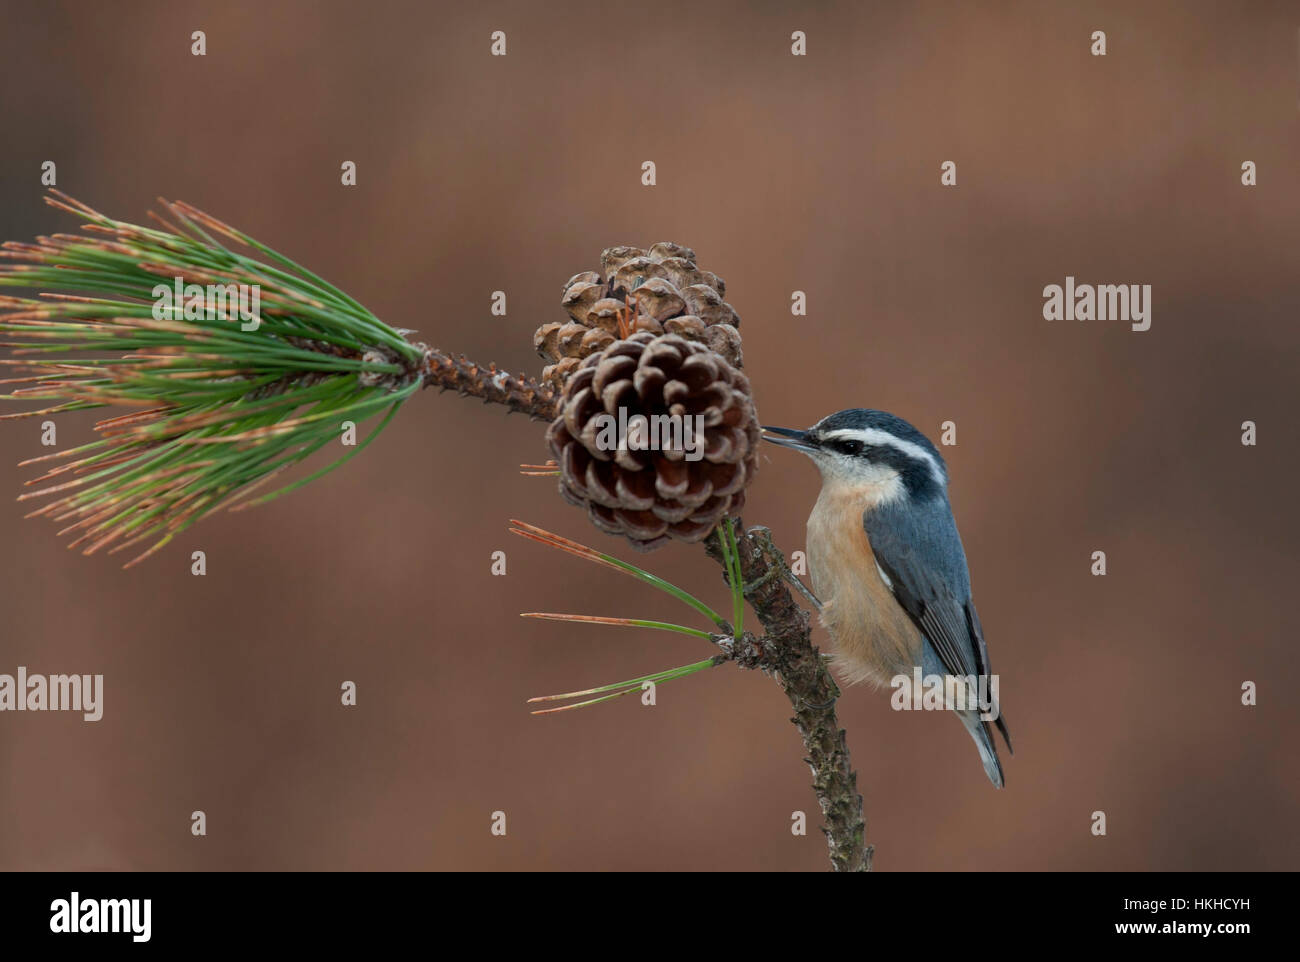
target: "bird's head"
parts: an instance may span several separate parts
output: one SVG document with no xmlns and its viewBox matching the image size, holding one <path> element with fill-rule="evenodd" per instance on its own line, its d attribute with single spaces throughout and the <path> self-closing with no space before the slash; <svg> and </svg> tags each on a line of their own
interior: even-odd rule
<svg viewBox="0 0 1300 962">
<path fill-rule="evenodd" d="M 807 430 L 763 426 L 764 438 L 774 444 L 802 452 L 810 457 L 819 468 L 825 486 L 879 487 L 894 488 L 916 501 L 944 491 L 948 480 L 946 465 L 937 448 L 915 427 L 892 414 L 872 409 L 848 409 L 829 415 Z"/>
</svg>

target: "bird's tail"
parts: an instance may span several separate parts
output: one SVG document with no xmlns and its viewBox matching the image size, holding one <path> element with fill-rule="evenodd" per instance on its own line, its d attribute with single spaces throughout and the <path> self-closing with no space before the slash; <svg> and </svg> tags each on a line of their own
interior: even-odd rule
<svg viewBox="0 0 1300 962">
<path fill-rule="evenodd" d="M 987 723 L 981 719 L 979 711 L 970 710 L 955 712 L 971 735 L 979 751 L 986 774 L 996 788 L 1002 788 L 1004 784 L 1003 774 L 996 748 Z"/>
</svg>

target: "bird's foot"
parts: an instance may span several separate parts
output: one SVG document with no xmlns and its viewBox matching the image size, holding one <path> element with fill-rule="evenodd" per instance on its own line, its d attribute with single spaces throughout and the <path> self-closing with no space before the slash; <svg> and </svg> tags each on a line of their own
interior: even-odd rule
<svg viewBox="0 0 1300 962">
<path fill-rule="evenodd" d="M 822 603 L 815 595 L 794 573 L 786 561 L 784 555 L 776 545 L 770 529 L 765 526 L 754 526 L 746 533 L 755 540 L 770 566 L 769 571 L 754 582 L 755 587 L 765 583 L 778 574 L 800 593 L 819 613 L 822 609 Z M 749 586 L 745 586 L 747 594 Z"/>
</svg>

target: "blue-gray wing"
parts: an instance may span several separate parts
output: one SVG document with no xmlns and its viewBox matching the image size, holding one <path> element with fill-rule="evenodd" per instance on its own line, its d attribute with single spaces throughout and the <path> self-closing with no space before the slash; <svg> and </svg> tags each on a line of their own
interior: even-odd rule
<svg viewBox="0 0 1300 962">
<path fill-rule="evenodd" d="M 924 505 L 911 504 L 907 509 L 888 504 L 864 513 L 864 527 L 879 566 L 889 580 L 894 596 L 930 643 L 947 673 L 966 677 L 989 674 L 987 651 L 973 606 L 967 564 L 958 531 L 946 498 L 942 494 Z"/>
<path fill-rule="evenodd" d="M 971 595 L 969 574 L 962 544 L 946 497 L 940 496 L 927 504 L 910 506 L 906 511 L 889 504 L 864 514 L 864 527 L 880 568 L 888 579 L 894 596 L 931 645 L 947 673 L 962 676 L 984 676 L 992 674 L 987 647 Z M 995 723 L 1011 751 L 1009 732 L 999 709 Z M 1001 771 L 989 741 L 994 767 Z M 981 725 L 979 731 L 986 732 L 988 726 Z"/>
</svg>

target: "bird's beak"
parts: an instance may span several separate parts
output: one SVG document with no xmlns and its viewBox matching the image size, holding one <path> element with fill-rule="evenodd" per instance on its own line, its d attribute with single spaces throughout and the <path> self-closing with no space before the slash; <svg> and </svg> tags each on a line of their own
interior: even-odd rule
<svg viewBox="0 0 1300 962">
<path fill-rule="evenodd" d="M 779 446 L 789 448 L 811 454 L 819 449 L 811 441 L 808 431 L 767 426 L 763 426 L 764 439 Z"/>
</svg>

